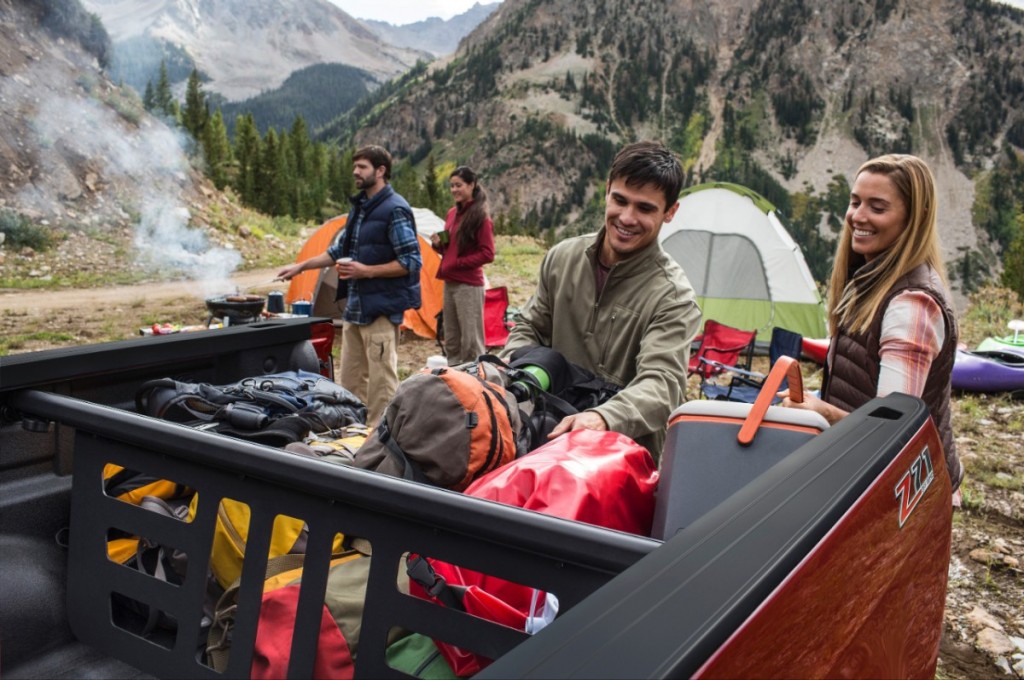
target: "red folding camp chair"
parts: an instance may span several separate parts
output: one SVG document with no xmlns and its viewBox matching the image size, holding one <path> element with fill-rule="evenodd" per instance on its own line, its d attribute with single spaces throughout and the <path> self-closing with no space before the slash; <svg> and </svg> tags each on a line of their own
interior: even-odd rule
<svg viewBox="0 0 1024 680">
<path fill-rule="evenodd" d="M 508 292 L 505 286 L 486 289 L 483 309 L 485 345 L 488 348 L 502 348 L 507 343 L 512 325 L 507 319 L 507 315 L 509 304 Z"/>
<path fill-rule="evenodd" d="M 766 375 L 734 366 L 723 367 L 732 377 L 728 384 L 714 384 L 706 380 L 701 380 L 701 393 L 704 398 L 750 403 L 754 402 L 765 382 Z M 774 327 L 772 333 L 769 348 L 770 367 L 774 365 L 781 357 L 786 356 L 799 360 L 802 352 L 802 335 L 779 327 Z M 788 384 L 784 378 L 779 389 L 788 389 Z M 775 398 L 771 403 L 775 404 L 782 400 Z"/>
<path fill-rule="evenodd" d="M 709 319 L 705 321 L 704 330 L 698 349 L 689 359 L 688 374 L 698 373 L 703 380 L 722 371 L 726 367 L 734 366 L 750 371 L 757 332 L 737 329 Z"/>
</svg>

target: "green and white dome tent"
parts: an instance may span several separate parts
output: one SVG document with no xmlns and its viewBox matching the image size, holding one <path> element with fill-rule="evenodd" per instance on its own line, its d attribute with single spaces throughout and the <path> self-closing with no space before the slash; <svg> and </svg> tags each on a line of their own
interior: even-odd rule
<svg viewBox="0 0 1024 680">
<path fill-rule="evenodd" d="M 826 318 L 823 302 L 800 249 L 785 229 L 774 206 L 756 192 L 736 184 L 716 182 L 690 187 L 681 193 L 679 208 L 673 219 L 663 226 L 659 238 L 662 246 L 683 268 L 697 295 L 704 317 L 739 329 L 758 330 L 758 341 L 768 341 L 773 327 L 780 327 L 810 338 L 825 338 Z"/>
</svg>

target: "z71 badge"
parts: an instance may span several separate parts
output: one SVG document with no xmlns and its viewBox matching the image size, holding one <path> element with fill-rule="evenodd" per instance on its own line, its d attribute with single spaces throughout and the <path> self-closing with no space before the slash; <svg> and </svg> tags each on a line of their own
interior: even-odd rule
<svg viewBox="0 0 1024 680">
<path fill-rule="evenodd" d="M 899 527 L 902 528 L 934 480 L 934 471 L 931 461 L 929 448 L 926 446 L 914 461 L 895 487 L 895 495 L 899 505 Z"/>
</svg>

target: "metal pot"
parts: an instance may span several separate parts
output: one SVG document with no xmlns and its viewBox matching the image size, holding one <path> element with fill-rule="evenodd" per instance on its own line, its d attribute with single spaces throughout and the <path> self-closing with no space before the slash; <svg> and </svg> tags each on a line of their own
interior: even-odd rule
<svg viewBox="0 0 1024 680">
<path fill-rule="evenodd" d="M 263 297 L 258 295 L 232 294 L 226 294 L 206 298 L 205 303 L 212 318 L 219 318 L 227 320 L 230 324 L 247 323 L 259 320 L 264 307 L 265 301 Z"/>
</svg>

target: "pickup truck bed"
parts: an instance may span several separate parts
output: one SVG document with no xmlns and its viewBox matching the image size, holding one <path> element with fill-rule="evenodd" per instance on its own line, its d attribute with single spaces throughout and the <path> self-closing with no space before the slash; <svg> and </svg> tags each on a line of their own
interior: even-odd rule
<svg viewBox="0 0 1024 680">
<path fill-rule="evenodd" d="M 278 513 L 303 519 L 310 527 L 310 539 L 289 675 L 310 677 L 331 542 L 336 531 L 367 538 L 374 551 L 355 677 L 406 677 L 383 660 L 387 632 L 399 627 L 463 646 L 497 660 L 481 677 L 633 677 L 702 676 L 870 674 L 901 663 L 898 675 L 932 674 L 937 656 L 949 546 L 948 478 L 926 489 L 909 521 L 899 527 L 893 489 L 923 452 L 944 472 L 941 448 L 922 402 L 899 394 L 873 402 L 789 456 L 666 543 L 571 522 L 148 418 L 133 412 L 135 389 L 148 378 L 167 377 L 223 384 L 251 375 L 319 366 L 309 341 L 316 321 L 288 321 L 9 357 L 0 360 L 0 650 L 0 671 L 7 677 L 222 677 L 196 657 L 216 504 L 225 496 L 249 504 L 252 520 L 227 677 L 248 677 L 271 526 Z M 393 587 L 404 553 L 413 551 L 556 593 L 563 611 L 552 625 L 532 636 L 401 594 Z M 194 522 L 184 523 L 118 501 L 103 494 L 101 468 L 111 462 L 173 480 L 198 490 L 200 503 Z M 108 560 L 105 541 L 111 528 L 124 530 L 188 553 L 188 572 L 181 587 L 154 579 Z M 114 593 L 158 607 L 177 627 L 147 639 L 111 613 Z"/>
</svg>

